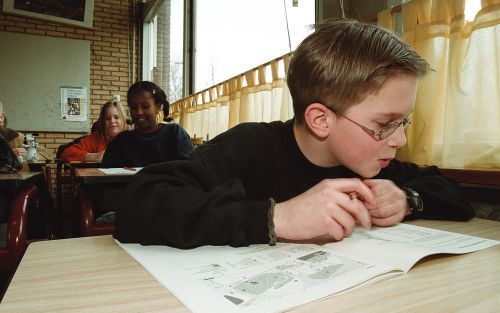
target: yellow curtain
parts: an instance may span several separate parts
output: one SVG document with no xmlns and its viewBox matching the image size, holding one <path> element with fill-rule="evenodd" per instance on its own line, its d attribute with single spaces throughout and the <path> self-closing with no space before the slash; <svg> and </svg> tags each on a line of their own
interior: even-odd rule
<svg viewBox="0 0 500 313">
<path fill-rule="evenodd" d="M 377 23 L 378 25 L 383 27 L 394 32 L 395 30 L 395 15 L 393 14 L 391 9 L 387 9 L 387 10 L 382 11 L 377 14 Z"/>
<path fill-rule="evenodd" d="M 276 120 L 284 121 L 293 117 L 293 108 L 290 94 L 286 84 L 285 78 L 290 58 L 288 54 L 248 71 L 210 88 L 173 103 L 170 108 L 170 115 L 193 137 L 210 139 L 236 125 L 245 122 L 268 122 Z"/>
<path fill-rule="evenodd" d="M 471 22 L 465 21 L 464 16 L 465 0 L 414 0 L 402 5 L 404 40 L 412 45 L 430 64 L 435 71 L 421 80 L 418 90 L 413 122 L 407 131 L 408 145 L 399 151 L 398 158 L 423 165 L 433 164 L 443 167 L 469 168 L 474 167 L 500 168 L 500 19 L 500 0 L 482 0 L 482 8 Z"/>
</svg>

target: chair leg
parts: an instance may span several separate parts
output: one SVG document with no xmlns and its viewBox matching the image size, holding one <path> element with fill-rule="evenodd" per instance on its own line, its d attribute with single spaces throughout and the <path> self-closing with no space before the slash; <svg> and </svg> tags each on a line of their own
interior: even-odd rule
<svg viewBox="0 0 500 313">
<path fill-rule="evenodd" d="M 80 229 L 82 236 L 91 236 L 91 230 L 94 224 L 94 219 L 95 219 L 93 211 L 94 211 L 94 205 L 92 195 L 81 188 L 79 191 L 80 207 L 81 222 Z"/>
</svg>

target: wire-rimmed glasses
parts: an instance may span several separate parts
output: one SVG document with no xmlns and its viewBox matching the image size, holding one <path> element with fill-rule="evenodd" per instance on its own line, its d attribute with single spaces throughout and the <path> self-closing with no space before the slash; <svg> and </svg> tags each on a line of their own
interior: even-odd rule
<svg viewBox="0 0 500 313">
<path fill-rule="evenodd" d="M 405 118 L 401 121 L 396 121 L 389 123 L 385 126 L 383 130 L 377 132 L 365 126 L 358 123 L 342 114 L 338 113 L 338 111 L 329 109 L 337 115 L 348 120 L 364 130 L 364 131 L 370 135 L 376 140 L 382 140 L 389 137 L 390 135 L 394 133 L 397 128 L 402 125 L 405 129 L 410 123 L 411 125 L 411 120 L 412 116 Z"/>
</svg>

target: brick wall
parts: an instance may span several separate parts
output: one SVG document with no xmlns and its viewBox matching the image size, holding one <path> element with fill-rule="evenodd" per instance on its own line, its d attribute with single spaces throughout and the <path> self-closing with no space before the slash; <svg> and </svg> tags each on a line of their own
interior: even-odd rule
<svg viewBox="0 0 500 313">
<path fill-rule="evenodd" d="M 91 124 L 98 119 L 101 105 L 112 99 L 113 95 L 120 95 L 122 103 L 126 104 L 126 93 L 133 80 L 138 80 L 139 76 L 140 47 L 139 32 L 139 27 L 133 27 L 134 21 L 132 3 L 136 1 L 120 0 L 94 0 L 94 13 L 93 28 L 89 29 L 26 17 L 14 15 L 2 11 L 4 1 L 0 0 L 0 31 L 32 34 L 42 36 L 61 37 L 71 39 L 90 40 L 90 81 L 89 90 L 90 94 L 89 105 L 89 130 Z M 59 146 L 83 135 L 82 133 L 42 132 L 34 130 L 29 131 L 39 133 L 38 142 L 54 154 Z M 10 104 L 3 100 L 5 107 Z M 53 173 L 53 180 L 57 176 Z M 20 129 L 17 131 L 26 132 Z"/>
<path fill-rule="evenodd" d="M 126 92 L 134 77 L 138 79 L 138 40 L 135 45 L 136 54 L 133 54 L 132 33 L 132 13 L 131 1 L 125 0 L 95 0 L 93 29 L 89 29 L 5 13 L 0 9 L 0 31 L 23 33 L 46 36 L 85 40 L 90 41 L 91 54 L 90 59 L 90 84 L 89 88 L 90 94 L 89 104 L 90 112 L 89 127 L 98 118 L 101 105 L 112 99 L 113 95 L 120 95 L 122 102 L 126 103 Z M 61 144 L 66 143 L 82 134 L 68 133 L 40 132 L 40 142 L 55 153 L 55 149 Z M 135 63 L 135 68 L 131 71 L 131 63 Z M 0 8 L 3 7 L 3 1 L 0 0 Z M 135 39 L 140 38 L 136 32 Z M 9 105 L 4 99 L 4 105 Z"/>
</svg>

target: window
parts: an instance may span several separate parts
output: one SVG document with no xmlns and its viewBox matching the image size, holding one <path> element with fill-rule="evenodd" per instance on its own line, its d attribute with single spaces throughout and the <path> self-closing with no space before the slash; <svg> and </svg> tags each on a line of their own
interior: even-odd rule
<svg viewBox="0 0 500 313">
<path fill-rule="evenodd" d="M 311 31 L 310 25 L 315 23 L 315 1 L 269 0 L 238 1 L 232 0 L 213 0 L 211 1 L 197 1 L 195 9 L 195 28 L 194 91 L 200 91 L 237 75 L 257 66 L 287 53 L 294 49 Z M 290 37 L 290 42 L 287 29 L 287 20 Z"/>
<path fill-rule="evenodd" d="M 151 19 L 144 22 L 143 47 L 143 80 L 150 80 L 158 84 L 166 93 L 171 104 L 184 96 L 183 87 L 183 63 L 184 13 L 184 0 L 165 0 L 157 10 L 155 15 Z"/>
<path fill-rule="evenodd" d="M 192 25 L 184 21 L 185 11 L 184 4 L 194 5 L 194 67 L 193 71 L 194 91 L 200 91 L 291 51 L 312 31 L 310 27 L 315 21 L 315 1 L 279 0 L 254 0 L 250 1 L 220 0 L 205 1 L 183 0 L 164 0 L 160 7 L 154 9 L 154 16 L 145 20 L 143 30 L 143 79 L 153 81 L 163 88 L 169 97 L 170 104 L 180 99 L 189 91 L 184 85 L 185 79 L 184 75 L 192 69 L 187 69 L 184 50 L 186 33 L 190 31 L 184 29 L 184 25 Z"/>
<path fill-rule="evenodd" d="M 480 0 L 466 0 L 465 5 L 465 11 L 464 9 L 465 16 L 465 20 L 468 21 L 473 21 L 475 17 L 475 16 L 481 8 L 481 4 Z"/>
</svg>

